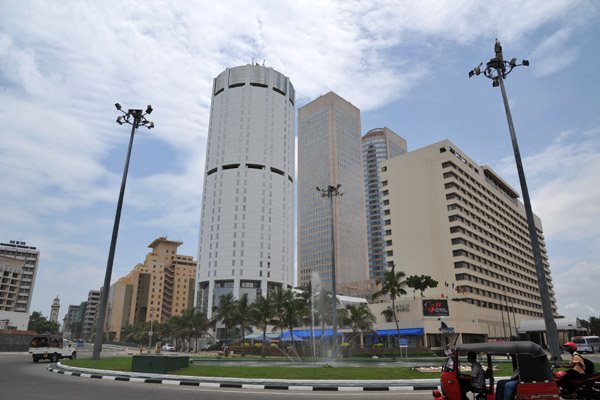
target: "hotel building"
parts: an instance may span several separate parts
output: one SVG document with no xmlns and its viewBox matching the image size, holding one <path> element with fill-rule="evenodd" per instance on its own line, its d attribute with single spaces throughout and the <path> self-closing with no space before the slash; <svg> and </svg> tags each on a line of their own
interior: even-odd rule
<svg viewBox="0 0 600 400">
<path fill-rule="evenodd" d="M 408 275 L 430 275 L 440 283 L 436 289 L 428 289 L 428 294 L 441 293 L 434 298 L 449 298 L 450 313 L 448 323 L 455 327 L 457 331 L 493 337 L 502 337 L 507 322 L 516 325 L 518 320 L 543 318 L 542 307 L 524 207 L 518 199 L 519 194 L 488 166 L 479 166 L 448 140 L 440 142 L 405 154 L 382 163 L 381 173 L 387 262 L 396 264 L 397 270 L 403 271 Z M 553 309 L 557 312 L 541 221 L 536 215 L 535 220 Z M 427 321 L 430 326 L 440 321 Z M 433 326 L 426 327 L 426 331 L 432 331 Z"/>
<path fill-rule="evenodd" d="M 333 92 L 329 92 L 300 108 L 298 112 L 298 221 L 299 225 L 298 238 L 298 285 L 303 286 L 310 282 L 314 273 L 318 273 L 323 286 L 331 288 L 332 256 L 332 212 L 329 199 L 322 197 L 317 188 L 340 185 L 340 191 L 344 195 L 333 197 L 336 289 L 350 282 L 368 280 L 367 235 L 365 212 L 365 195 L 361 141 L 360 110 Z"/>
</svg>

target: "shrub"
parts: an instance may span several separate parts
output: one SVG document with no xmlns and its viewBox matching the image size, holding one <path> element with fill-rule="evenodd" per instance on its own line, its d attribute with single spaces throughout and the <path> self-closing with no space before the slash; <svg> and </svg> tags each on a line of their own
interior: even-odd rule
<svg viewBox="0 0 600 400">
<path fill-rule="evenodd" d="M 273 348 L 278 348 L 279 346 L 275 343 L 273 343 L 269 346 Z"/>
<path fill-rule="evenodd" d="M 384 346 L 384 344 L 382 343 L 378 343 L 376 344 L 372 347 L 379 348 L 383 348 Z"/>
<path fill-rule="evenodd" d="M 342 348 L 346 348 L 350 346 L 350 344 L 348 343 L 342 343 L 341 346 Z"/>
<path fill-rule="evenodd" d="M 262 343 L 255 343 L 254 346 L 259 348 L 262 347 Z"/>
</svg>

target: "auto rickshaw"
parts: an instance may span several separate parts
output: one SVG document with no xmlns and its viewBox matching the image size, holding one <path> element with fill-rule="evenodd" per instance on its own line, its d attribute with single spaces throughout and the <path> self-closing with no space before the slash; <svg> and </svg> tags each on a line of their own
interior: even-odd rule
<svg viewBox="0 0 600 400">
<path fill-rule="evenodd" d="M 506 356 L 511 357 L 515 366 L 519 368 L 519 383 L 513 395 L 515 400 L 540 399 L 560 399 L 559 392 L 545 351 L 536 343 L 525 341 L 518 341 L 514 342 L 505 342 L 466 344 L 457 345 L 445 352 L 448 357 L 443 366 L 441 376 L 441 392 L 434 389 L 433 394 L 435 400 L 461 400 L 462 396 L 459 381 L 460 367 L 459 352 L 465 352 L 486 353 L 487 365 L 482 361 L 482 366 L 485 372 L 486 386 L 485 390 L 473 392 L 475 400 L 495 400 L 495 389 L 492 360 L 492 356 Z"/>
</svg>

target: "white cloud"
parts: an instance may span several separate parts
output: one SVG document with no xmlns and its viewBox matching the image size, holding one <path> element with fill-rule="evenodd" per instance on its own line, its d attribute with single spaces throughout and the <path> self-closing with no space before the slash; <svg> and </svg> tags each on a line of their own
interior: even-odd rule
<svg viewBox="0 0 600 400">
<path fill-rule="evenodd" d="M 569 42 L 574 30 L 570 27 L 566 27 L 559 30 L 542 41 L 534 50 L 531 54 L 530 58 L 533 62 L 534 67 L 533 71 L 535 75 L 541 77 L 553 74 L 571 65 L 577 61 L 578 57 L 578 48 Z"/>
<path fill-rule="evenodd" d="M 600 307 L 598 304 L 597 290 L 598 282 L 600 282 L 600 264 L 596 260 L 592 262 L 585 261 L 577 263 L 564 272 L 555 275 L 553 279 L 560 307 L 559 312 L 563 314 L 585 318 L 600 315 Z"/>
<path fill-rule="evenodd" d="M 523 158 L 524 169 L 532 201 L 534 212 L 542 218 L 545 234 L 553 239 L 574 240 L 600 236 L 600 227 L 593 222 L 600 219 L 600 188 L 597 184 L 600 180 L 600 139 L 600 128 L 579 134 L 572 131 L 561 132 L 547 147 L 536 153 Z M 505 177 L 513 187 L 520 188 L 513 156 L 508 156 L 499 162 L 497 169 L 501 176 Z"/>
</svg>

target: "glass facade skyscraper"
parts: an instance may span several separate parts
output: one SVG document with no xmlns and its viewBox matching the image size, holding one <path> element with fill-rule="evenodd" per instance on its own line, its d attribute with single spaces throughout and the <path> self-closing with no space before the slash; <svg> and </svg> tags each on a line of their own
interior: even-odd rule
<svg viewBox="0 0 600 400">
<path fill-rule="evenodd" d="M 332 249 L 335 253 L 336 287 L 350 282 L 368 279 L 367 248 L 363 170 L 362 165 L 360 110 L 333 92 L 329 92 L 299 109 L 298 114 L 298 222 L 299 226 L 298 239 L 298 285 L 303 286 L 309 283 L 314 272 L 318 273 L 323 287 L 332 289 Z M 341 184 L 340 190 L 344 194 L 333 198 L 335 250 L 332 246 L 332 213 L 329 199 L 321 196 L 316 187 L 325 188 Z"/>
<path fill-rule="evenodd" d="M 368 241 L 369 279 L 381 279 L 387 267 L 384 234 L 385 230 L 380 173 L 380 163 L 390 158 L 405 154 L 407 150 L 407 141 L 386 127 L 369 130 L 362 139 L 366 208 L 366 214 Z"/>
</svg>

